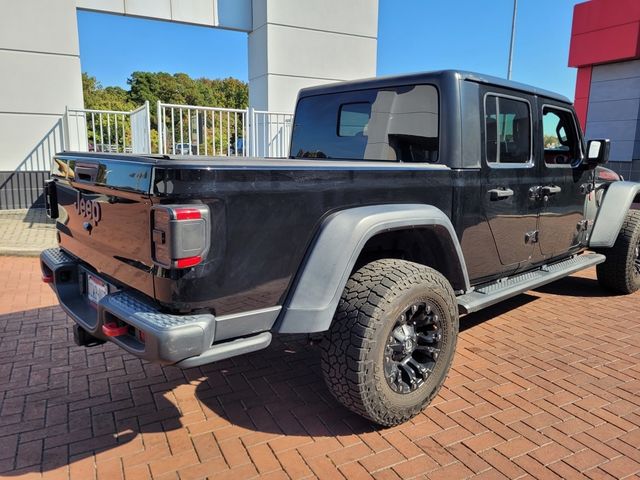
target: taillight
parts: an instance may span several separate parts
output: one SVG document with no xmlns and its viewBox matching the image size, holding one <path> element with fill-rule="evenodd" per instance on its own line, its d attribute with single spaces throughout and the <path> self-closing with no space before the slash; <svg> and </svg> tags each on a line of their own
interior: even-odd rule
<svg viewBox="0 0 640 480">
<path fill-rule="evenodd" d="M 177 259 L 175 263 L 176 268 L 187 268 L 198 265 L 202 261 L 202 257 L 200 256 L 192 256 L 194 257 L 189 257 L 185 258 Z"/>
<path fill-rule="evenodd" d="M 172 211 L 174 211 L 176 219 L 181 221 L 184 220 L 189 220 L 198 219 L 202 218 L 202 214 L 200 210 L 195 208 L 176 208 Z"/>
<path fill-rule="evenodd" d="M 210 227 L 209 222 L 209 208 L 205 205 L 184 206 L 180 205 L 159 205 L 152 208 L 152 256 L 155 263 L 166 268 L 173 268 L 182 269 L 196 266 L 202 262 L 209 248 Z"/>
</svg>

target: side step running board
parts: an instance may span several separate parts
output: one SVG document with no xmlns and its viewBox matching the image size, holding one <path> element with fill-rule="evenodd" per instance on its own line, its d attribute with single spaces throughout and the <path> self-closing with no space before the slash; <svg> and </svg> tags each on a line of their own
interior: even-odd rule
<svg viewBox="0 0 640 480">
<path fill-rule="evenodd" d="M 544 266 L 540 269 L 524 273 L 498 281 L 494 283 L 482 286 L 472 292 L 457 297 L 458 304 L 460 313 L 471 313 L 493 305 L 501 301 L 552 282 L 576 272 L 596 265 L 605 261 L 606 257 L 600 254 L 591 253 L 572 257 L 557 263 Z"/>
</svg>

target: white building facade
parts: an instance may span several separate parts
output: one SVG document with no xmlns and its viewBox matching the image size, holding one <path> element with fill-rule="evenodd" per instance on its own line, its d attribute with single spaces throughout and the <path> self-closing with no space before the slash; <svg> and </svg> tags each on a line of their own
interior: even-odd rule
<svg viewBox="0 0 640 480">
<path fill-rule="evenodd" d="M 79 9 L 232 30 L 249 36 L 248 51 L 250 106 L 256 109 L 291 112 L 299 89 L 307 86 L 374 76 L 376 71 L 378 0 L 0 0 L 0 209 L 29 207 L 41 204 L 42 184 L 47 177 L 52 154 L 65 149 L 63 117 L 66 108 L 83 108 L 77 15 Z"/>
</svg>

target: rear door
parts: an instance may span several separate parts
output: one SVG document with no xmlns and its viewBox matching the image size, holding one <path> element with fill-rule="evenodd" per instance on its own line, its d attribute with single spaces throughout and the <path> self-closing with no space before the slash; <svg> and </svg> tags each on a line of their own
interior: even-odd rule
<svg viewBox="0 0 640 480">
<path fill-rule="evenodd" d="M 573 111 L 565 106 L 539 98 L 539 110 L 541 117 L 542 128 L 537 141 L 540 145 L 542 170 L 539 197 L 541 209 L 539 225 L 540 235 L 540 250 L 543 257 L 547 258 L 559 256 L 579 246 L 584 237 L 586 228 L 584 221 L 585 196 L 588 192 L 588 185 L 590 173 L 583 165 L 582 141 Z"/>
<path fill-rule="evenodd" d="M 85 262 L 104 278 L 125 284 L 153 297 L 154 291 L 150 242 L 150 214 L 151 202 L 148 194 L 151 183 L 153 163 L 135 159 L 123 160 L 127 157 L 67 154 L 55 156 L 52 173 L 56 186 L 55 190 L 59 207 L 57 228 L 60 246 Z"/>
<path fill-rule="evenodd" d="M 535 99 L 527 95 L 515 95 L 508 91 L 487 87 L 484 91 L 484 136 L 485 156 L 482 167 L 483 182 L 481 199 L 486 218 L 495 241 L 503 271 L 515 270 L 518 266 L 531 260 L 537 238 L 538 204 L 532 196 L 532 191 L 539 183 L 538 173 L 533 150 L 534 113 Z"/>
</svg>

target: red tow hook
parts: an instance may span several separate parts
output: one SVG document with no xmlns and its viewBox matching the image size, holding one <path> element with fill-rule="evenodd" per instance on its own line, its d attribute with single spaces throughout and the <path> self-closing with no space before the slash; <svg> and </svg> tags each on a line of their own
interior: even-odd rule
<svg viewBox="0 0 640 480">
<path fill-rule="evenodd" d="M 109 337 L 115 337 L 128 334 L 128 325 L 122 326 L 118 326 L 116 323 L 112 322 L 110 323 L 106 323 L 102 325 L 102 330 L 103 334 Z"/>
<path fill-rule="evenodd" d="M 53 274 L 49 274 L 43 273 L 42 276 L 42 281 L 45 283 L 49 283 L 47 284 L 53 283 L 53 282 L 54 279 Z"/>
</svg>

